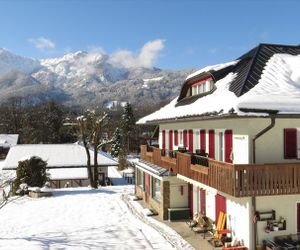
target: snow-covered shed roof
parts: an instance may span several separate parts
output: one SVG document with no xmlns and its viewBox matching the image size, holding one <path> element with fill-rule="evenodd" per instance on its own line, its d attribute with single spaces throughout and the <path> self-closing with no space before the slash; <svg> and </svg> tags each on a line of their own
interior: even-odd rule
<svg viewBox="0 0 300 250">
<path fill-rule="evenodd" d="M 79 168 L 73 168 L 49 169 L 47 170 L 50 175 L 50 179 L 53 180 L 67 180 L 84 179 L 88 179 L 88 175 L 87 168 L 83 167 Z"/>
<path fill-rule="evenodd" d="M 48 162 L 47 163 L 47 169 L 53 169 L 72 168 L 72 172 L 76 168 L 85 167 L 87 164 L 87 158 L 85 150 L 83 146 L 79 144 L 22 144 L 11 147 L 11 148 L 3 164 L 3 170 L 11 169 L 15 169 L 18 165 L 18 161 L 30 158 L 32 156 L 37 156 Z M 115 166 L 119 164 L 111 157 L 107 154 L 103 152 L 98 152 L 98 166 Z M 93 155 L 93 151 L 90 149 L 91 156 Z M 52 173 L 59 171 L 56 170 Z"/>
<path fill-rule="evenodd" d="M 170 120 L 183 118 L 204 116 L 206 117 L 228 115 L 234 113 L 240 116 L 247 115 L 257 115 L 261 116 L 262 111 L 278 112 L 280 114 L 300 114 L 300 46 L 290 46 L 280 45 L 262 44 L 251 50 L 233 62 L 206 67 L 188 76 L 186 81 L 179 96 L 159 110 L 147 116 L 140 119 L 137 123 L 142 124 L 149 122 L 155 122 L 163 120 Z M 184 92 L 188 86 L 200 78 L 209 75 L 214 79 L 215 90 L 206 95 L 185 98 Z"/>
<path fill-rule="evenodd" d="M 140 168 L 145 169 L 154 174 L 158 176 L 167 176 L 169 175 L 169 171 L 164 168 L 161 167 L 156 165 L 142 160 L 139 160 L 135 162 L 135 166 Z"/>
<path fill-rule="evenodd" d="M 17 134 L 0 134 L 0 147 L 8 148 L 17 144 L 18 143 L 19 135 Z"/>
</svg>

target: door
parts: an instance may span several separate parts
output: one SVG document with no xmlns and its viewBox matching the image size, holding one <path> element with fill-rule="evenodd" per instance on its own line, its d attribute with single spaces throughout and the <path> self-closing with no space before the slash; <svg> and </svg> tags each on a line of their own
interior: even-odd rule
<svg viewBox="0 0 300 250">
<path fill-rule="evenodd" d="M 297 233 L 300 233 L 300 203 L 297 203 Z"/>
<path fill-rule="evenodd" d="M 206 193 L 205 189 L 202 189 L 201 187 L 200 192 L 200 210 L 201 214 L 206 215 Z"/>
<path fill-rule="evenodd" d="M 221 211 L 226 214 L 226 198 L 223 196 L 218 194 L 215 196 L 216 202 L 216 225 L 218 222 L 219 215 Z"/>
<path fill-rule="evenodd" d="M 224 145 L 223 141 L 224 133 L 222 131 L 218 131 L 220 132 L 216 133 L 216 150 L 215 159 L 219 161 L 224 161 Z"/>
<path fill-rule="evenodd" d="M 145 202 L 147 203 L 149 202 L 150 192 L 150 175 L 146 173 L 144 174 L 145 176 Z"/>
</svg>

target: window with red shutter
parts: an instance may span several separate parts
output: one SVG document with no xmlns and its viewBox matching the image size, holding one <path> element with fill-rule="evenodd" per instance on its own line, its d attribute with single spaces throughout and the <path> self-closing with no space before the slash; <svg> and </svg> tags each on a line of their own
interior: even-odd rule
<svg viewBox="0 0 300 250">
<path fill-rule="evenodd" d="M 189 130 L 188 132 L 189 136 L 189 152 L 193 153 L 193 130 Z"/>
<path fill-rule="evenodd" d="M 187 144 L 187 130 L 184 130 L 183 133 L 183 143 L 184 147 L 185 147 L 189 146 Z"/>
<path fill-rule="evenodd" d="M 215 158 L 215 134 L 214 130 L 209 130 L 209 157 L 213 159 Z"/>
<path fill-rule="evenodd" d="M 206 153 L 206 132 L 203 128 L 201 131 L 200 129 L 200 149 L 205 151 Z"/>
<path fill-rule="evenodd" d="M 165 130 L 163 130 L 162 133 L 162 149 L 165 149 L 165 144 L 166 146 L 165 141 Z"/>
<path fill-rule="evenodd" d="M 232 130 L 226 130 L 225 133 L 225 162 L 232 163 Z"/>
<path fill-rule="evenodd" d="M 174 132 L 174 143 L 177 147 L 178 145 L 178 132 L 176 129 Z"/>
<path fill-rule="evenodd" d="M 297 129 L 295 128 L 288 128 L 284 129 L 284 158 L 287 159 L 293 159 L 297 158 Z"/>
</svg>

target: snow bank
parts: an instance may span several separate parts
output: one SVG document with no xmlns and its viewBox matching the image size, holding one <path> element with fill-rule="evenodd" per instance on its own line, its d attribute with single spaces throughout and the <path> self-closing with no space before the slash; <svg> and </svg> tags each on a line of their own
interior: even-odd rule
<svg viewBox="0 0 300 250">
<path fill-rule="evenodd" d="M 87 188 L 72 188 L 57 190 L 53 192 L 53 197 L 48 198 L 34 199 L 27 197 L 22 197 L 8 204 L 0 210 L 1 223 L 0 232 L 0 249 L 26 249 L 30 250 L 41 249 L 125 249 L 174 249 L 171 244 L 154 229 L 134 216 L 127 206 L 121 199 L 121 194 L 133 192 L 133 186 L 112 186 L 110 187 L 104 187 L 98 190 L 94 190 Z"/>
</svg>

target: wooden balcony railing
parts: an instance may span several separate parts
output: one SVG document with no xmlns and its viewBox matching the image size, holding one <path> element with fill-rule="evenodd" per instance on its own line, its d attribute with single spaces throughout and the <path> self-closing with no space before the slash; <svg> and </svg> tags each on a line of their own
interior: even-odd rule
<svg viewBox="0 0 300 250">
<path fill-rule="evenodd" d="M 296 163 L 268 164 L 249 164 L 241 165 L 222 162 L 200 156 L 191 155 L 186 153 L 162 151 L 158 148 L 150 149 L 154 152 L 147 151 L 147 147 L 143 145 L 141 147 L 141 158 L 144 160 L 152 163 L 169 170 L 172 169 L 173 172 L 194 180 L 233 196 L 239 197 L 272 195 L 293 194 L 300 194 L 300 164 Z"/>
</svg>

